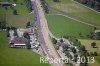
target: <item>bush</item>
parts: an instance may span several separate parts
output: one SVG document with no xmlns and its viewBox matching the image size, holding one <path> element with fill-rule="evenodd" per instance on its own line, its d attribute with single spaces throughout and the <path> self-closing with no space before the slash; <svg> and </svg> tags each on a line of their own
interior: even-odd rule
<svg viewBox="0 0 100 66">
<path fill-rule="evenodd" d="M 52 38 L 53 45 L 54 44 L 58 43 L 56 42 L 58 41 L 54 38 Z"/>
</svg>

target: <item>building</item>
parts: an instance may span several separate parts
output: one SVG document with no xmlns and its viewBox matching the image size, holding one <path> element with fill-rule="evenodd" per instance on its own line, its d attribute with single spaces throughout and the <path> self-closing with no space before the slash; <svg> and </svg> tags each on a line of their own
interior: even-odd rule
<svg viewBox="0 0 100 66">
<path fill-rule="evenodd" d="M 12 5 L 12 3 L 6 2 L 0 2 L 0 6 L 8 6 Z"/>
<path fill-rule="evenodd" d="M 13 4 L 9 2 L 0 2 L 0 6 L 3 6 L 1 7 L 6 6 L 12 6 L 10 5 L 16 6 L 16 4 Z"/>
<path fill-rule="evenodd" d="M 13 38 L 15 39 L 11 40 L 10 45 L 10 47 L 22 48 L 26 48 L 26 43 L 28 42 L 26 38 L 20 37 L 15 37 Z"/>
</svg>

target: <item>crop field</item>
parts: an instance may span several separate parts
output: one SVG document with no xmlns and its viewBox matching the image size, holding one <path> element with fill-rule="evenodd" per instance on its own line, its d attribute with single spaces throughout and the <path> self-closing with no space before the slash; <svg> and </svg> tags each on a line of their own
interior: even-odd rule
<svg viewBox="0 0 100 66">
<path fill-rule="evenodd" d="M 57 2 L 53 2 L 53 0 L 46 0 L 47 3 L 49 7 L 50 11 L 50 13 L 55 13 L 53 14 L 58 13 L 60 13 L 66 15 L 72 16 L 72 17 L 85 22 L 92 24 L 96 26 L 100 26 L 100 19 L 99 21 L 100 17 L 100 13 L 98 13 L 92 10 L 87 8 L 82 5 L 79 5 L 81 4 L 74 2 L 76 1 L 70 0 L 60 0 L 60 2 L 55 3 Z"/>
<path fill-rule="evenodd" d="M 79 33 L 82 33 L 84 36 L 85 39 L 87 34 L 89 34 L 92 30 L 93 32 L 93 27 L 86 24 L 81 23 L 74 20 L 68 18 L 64 16 L 58 15 L 47 15 L 47 18 L 50 30 L 54 35 L 59 37 L 64 36 L 73 36 L 79 38 L 80 38 Z"/>
<path fill-rule="evenodd" d="M 18 48 L 20 49 L 14 48 L 9 48 L 9 45 L 7 44 L 9 44 L 6 36 L 6 32 L 0 30 L 0 66 L 49 66 L 51 65 L 47 64 L 40 63 L 40 59 L 39 61 L 40 57 L 41 56 L 29 50 L 25 49 L 22 49 Z"/>
<path fill-rule="evenodd" d="M 31 13 L 29 13 L 28 7 L 27 9 L 25 2 L 23 1 L 25 0 L 17 0 L 17 4 L 16 2 L 17 5 L 12 7 L 8 6 L 7 8 L 5 7 L 0 7 L 0 21 L 6 21 L 7 25 L 8 26 L 12 26 L 24 28 L 23 27 L 25 28 L 27 22 L 32 22 L 34 18 L 33 14 Z M 14 15 L 13 12 L 15 10 L 16 10 L 18 14 L 19 15 Z M 2 1 L 6 2 L 8 0 L 0 0 L 2 3 Z M 11 0 L 8 2 L 14 3 L 13 0 Z"/>
</svg>

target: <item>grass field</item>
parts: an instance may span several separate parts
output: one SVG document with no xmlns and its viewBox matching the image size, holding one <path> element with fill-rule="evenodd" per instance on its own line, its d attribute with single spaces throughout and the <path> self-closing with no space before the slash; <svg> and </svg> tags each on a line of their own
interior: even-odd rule
<svg viewBox="0 0 100 66">
<path fill-rule="evenodd" d="M 39 61 L 40 56 L 37 54 L 29 50 L 25 49 L 19 49 L 13 48 L 9 48 L 8 42 L 6 36 L 6 32 L 0 30 L 0 66 L 49 66 L 51 65 L 47 64 L 40 63 L 40 59 Z"/>
<path fill-rule="evenodd" d="M 27 22 L 32 22 L 34 18 L 33 14 L 29 13 L 28 8 L 27 8 L 25 3 L 24 0 L 17 0 L 17 5 L 14 7 L 13 7 L 16 11 L 17 9 L 17 11 L 19 15 L 15 15 L 13 14 L 13 10 L 9 5 L 6 10 L 4 7 L 0 7 L 0 21 L 6 21 L 7 22 L 7 26 L 11 26 L 20 27 L 22 28 L 25 27 Z M 1 1 L 7 2 L 6 1 L 8 0 L 0 0 Z M 10 0 L 11 3 L 14 3 L 13 0 Z M 23 5 L 21 5 L 22 2 Z"/>
<path fill-rule="evenodd" d="M 100 53 L 100 41 L 98 40 L 89 40 L 85 39 L 87 40 L 83 39 L 79 39 L 80 42 L 81 40 L 81 44 L 85 46 L 86 46 L 87 51 L 91 52 L 98 51 L 96 52 Z M 98 45 L 98 49 L 96 48 L 92 48 L 91 45 L 92 42 L 96 42 Z"/>
<path fill-rule="evenodd" d="M 46 0 L 46 2 L 47 2 L 50 9 L 50 13 L 55 13 L 53 14 L 58 13 L 59 13 L 67 15 L 73 16 L 75 18 L 83 21 L 97 26 L 100 26 L 100 13 L 96 13 L 96 12 L 89 9 L 77 3 L 72 0 L 60 0 L 60 2 L 56 3 L 52 1 L 54 0 Z M 60 11 L 61 12 L 59 12 L 59 11 Z"/>
<path fill-rule="evenodd" d="M 90 26 L 76 21 L 68 18 L 64 16 L 56 15 L 47 15 L 47 18 L 49 26 L 50 29 L 53 34 L 59 37 L 64 36 L 73 36 L 79 38 L 80 38 L 79 35 L 80 31 L 84 36 L 85 39 L 86 37 L 86 35 L 90 33 L 89 32 L 93 31 L 93 27 Z"/>
<path fill-rule="evenodd" d="M 100 54 L 100 53 L 98 54 L 99 56 L 96 57 L 96 59 L 100 65 Z"/>
<path fill-rule="evenodd" d="M 100 66 L 100 41 L 98 40 L 88 40 L 84 39 L 83 41 L 83 39 L 79 39 L 79 41 L 80 41 L 82 45 L 84 45 L 87 51 L 90 52 L 95 52 L 95 50 L 98 54 L 99 55 L 95 57 L 95 63 L 89 65 L 92 66 Z M 91 45 L 92 42 L 96 42 L 97 45 L 98 43 L 98 48 L 92 48 Z"/>
</svg>

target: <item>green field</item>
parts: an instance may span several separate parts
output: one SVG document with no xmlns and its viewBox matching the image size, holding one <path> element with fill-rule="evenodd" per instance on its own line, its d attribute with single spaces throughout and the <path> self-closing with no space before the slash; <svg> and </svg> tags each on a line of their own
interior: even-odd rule
<svg viewBox="0 0 100 66">
<path fill-rule="evenodd" d="M 83 39 L 79 39 L 80 42 L 81 40 L 81 44 L 85 46 L 87 50 L 87 51 L 92 52 L 98 51 L 96 52 L 100 53 L 100 41 L 98 40 L 91 40 Z M 92 42 L 96 42 L 97 45 L 98 43 L 98 48 L 92 48 L 91 45 Z"/>
<path fill-rule="evenodd" d="M 82 40 L 84 39 L 79 39 L 79 41 L 80 41 L 82 45 L 84 45 L 87 51 L 90 52 L 95 52 L 95 50 L 98 54 L 99 55 L 95 57 L 95 63 L 89 65 L 92 66 L 100 66 L 100 41 L 98 40 L 88 40 L 86 39 Z M 92 42 L 96 42 L 97 45 L 98 43 L 98 48 L 92 48 L 91 45 Z"/>
<path fill-rule="evenodd" d="M 100 53 L 98 54 L 99 56 L 96 57 L 96 59 L 100 65 L 100 54 Z"/>
<path fill-rule="evenodd" d="M 0 66 L 49 66 L 51 65 L 47 64 L 40 63 L 40 59 L 39 61 L 40 56 L 37 54 L 29 50 L 25 49 L 19 49 L 13 48 L 9 48 L 9 45 L 7 44 L 9 44 L 6 36 L 6 32 L 0 30 Z"/>
<path fill-rule="evenodd" d="M 53 2 L 53 0 L 46 0 L 47 3 L 50 10 L 50 13 L 56 14 L 60 13 L 61 14 L 67 15 L 82 21 L 92 24 L 98 26 L 100 26 L 100 13 L 96 13 L 96 12 L 91 10 L 87 8 L 82 5 L 80 5 L 80 4 L 75 2 L 72 0 L 60 0 L 60 2 L 56 3 L 57 2 Z"/>
<path fill-rule="evenodd" d="M 54 35 L 59 37 L 64 36 L 73 36 L 79 38 L 80 38 L 79 35 L 79 33 L 81 33 L 85 36 L 83 37 L 86 38 L 86 35 L 90 33 L 89 32 L 93 31 L 93 27 L 90 26 L 76 21 L 68 18 L 64 16 L 56 15 L 47 15 L 47 19 L 48 21 L 49 27 L 51 31 Z"/>
<path fill-rule="evenodd" d="M 27 22 L 32 22 L 34 18 L 33 14 L 31 13 L 29 13 L 29 11 L 27 7 L 26 8 L 26 4 L 24 0 L 17 0 L 17 1 L 16 5 L 17 4 L 14 8 L 13 6 L 13 10 L 9 5 L 7 8 L 7 9 L 4 7 L 0 7 L 0 21 L 6 21 L 7 22 L 7 26 L 11 26 L 20 27 L 22 28 L 25 27 Z M 19 15 L 14 15 L 13 13 L 14 9 L 17 10 L 17 11 Z M 7 2 L 7 0 L 0 0 L 1 1 Z M 11 3 L 14 3 L 13 0 L 10 0 Z"/>
</svg>

